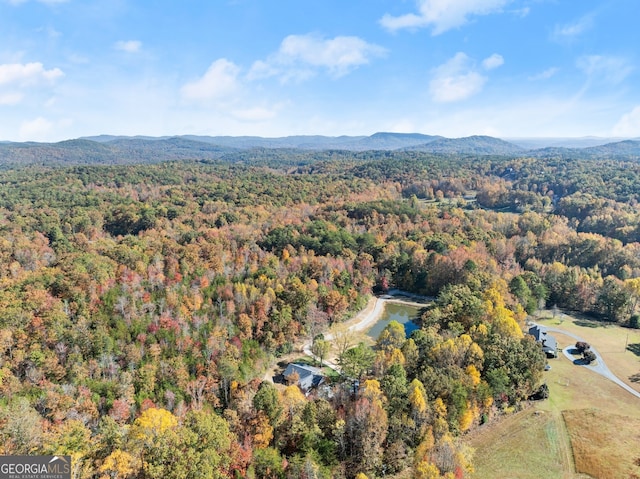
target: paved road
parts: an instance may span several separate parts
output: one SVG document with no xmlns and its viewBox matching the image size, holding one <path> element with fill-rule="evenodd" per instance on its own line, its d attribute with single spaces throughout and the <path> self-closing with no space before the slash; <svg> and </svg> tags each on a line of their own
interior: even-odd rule
<svg viewBox="0 0 640 479">
<path fill-rule="evenodd" d="M 610 371 L 602 357 L 592 345 L 590 349 L 596 356 L 597 360 L 597 364 L 581 364 L 575 362 L 575 357 L 569 352 L 576 348 L 572 345 L 564 348 L 563 353 L 570 361 L 581 366 L 591 370 L 603 376 L 617 384 L 635 396 L 640 398 L 640 393 L 622 381 Z M 543 325 L 538 325 L 543 328 L 544 328 L 549 332 L 554 332 L 568 336 L 578 341 L 588 342 L 582 338 L 568 331 Z M 537 323 L 532 323 L 532 325 L 537 325 Z"/>
</svg>

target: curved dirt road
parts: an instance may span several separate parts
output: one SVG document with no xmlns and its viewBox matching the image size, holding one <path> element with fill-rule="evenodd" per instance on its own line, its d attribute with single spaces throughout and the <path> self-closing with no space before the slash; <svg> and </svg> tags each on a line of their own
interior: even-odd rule
<svg viewBox="0 0 640 479">
<path fill-rule="evenodd" d="M 425 306 L 427 302 L 433 301 L 434 297 L 421 296 L 395 289 L 382 296 L 371 298 L 366 307 L 362 310 L 352 319 L 346 323 L 348 331 L 361 332 L 365 331 L 375 324 L 380 318 L 384 310 L 385 303 L 390 302 L 421 307 Z M 302 349 L 306 355 L 318 360 L 320 360 L 310 351 L 311 341 L 306 341 Z M 339 371 L 339 366 L 331 360 L 325 359 L 322 363 L 334 370 Z M 326 340 L 334 340 L 334 335 L 328 331 L 324 336 Z M 408 300 L 403 298 L 409 298 Z"/>
<path fill-rule="evenodd" d="M 384 303 L 389 300 L 376 297 L 372 297 L 364 308 L 360 311 L 351 319 L 345 323 L 349 331 L 362 331 L 367 329 L 377 321 L 381 315 L 384 309 Z M 294 349 L 298 351 L 302 351 L 304 354 L 317 360 L 320 360 L 310 351 L 312 340 L 306 340 L 302 343 L 297 343 Z M 322 364 L 336 371 L 339 371 L 339 367 L 335 362 L 325 358 Z M 273 382 L 274 367 L 272 367 L 265 373 L 264 380 L 266 381 Z M 325 340 L 333 340 L 333 334 L 327 331 L 323 332 Z"/>
</svg>

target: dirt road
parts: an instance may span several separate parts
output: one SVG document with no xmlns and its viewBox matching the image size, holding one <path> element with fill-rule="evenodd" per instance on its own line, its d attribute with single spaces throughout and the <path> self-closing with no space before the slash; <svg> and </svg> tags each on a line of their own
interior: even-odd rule
<svg viewBox="0 0 640 479">
<path fill-rule="evenodd" d="M 348 331 L 360 332 L 364 332 L 376 323 L 384 311 L 384 306 L 386 302 L 391 302 L 411 305 L 416 306 L 423 306 L 435 298 L 416 295 L 398 290 L 390 290 L 386 295 L 379 297 L 373 297 L 368 301 L 367 305 L 352 318 L 345 323 Z M 299 341 L 294 346 L 294 350 L 298 351 L 302 350 L 306 355 L 319 360 L 311 351 L 311 340 Z M 339 366 L 334 359 L 324 359 L 323 364 L 332 369 L 339 371 Z M 274 368 L 270 368 L 265 375 L 264 380 L 271 381 L 275 370 Z M 324 331 L 324 339 L 330 341 L 334 339 L 334 335 L 329 331 Z"/>
</svg>

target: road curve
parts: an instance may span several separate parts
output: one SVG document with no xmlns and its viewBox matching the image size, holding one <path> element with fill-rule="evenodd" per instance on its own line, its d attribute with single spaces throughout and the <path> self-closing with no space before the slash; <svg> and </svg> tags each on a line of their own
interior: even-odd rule
<svg viewBox="0 0 640 479">
<path fill-rule="evenodd" d="M 599 352 L 593 347 L 593 346 L 589 349 L 596 355 L 597 360 L 597 364 L 577 364 L 603 376 L 612 381 L 635 396 L 640 398 L 640 393 L 625 383 L 611 372 Z M 532 322 L 531 325 L 537 325 L 545 329 L 549 332 L 553 332 L 565 335 L 579 341 L 587 342 L 586 340 L 570 332 L 557 328 L 549 327 Z M 576 365 L 575 358 L 571 353 L 575 346 L 568 346 L 563 349 L 563 354 L 572 362 Z"/>
<path fill-rule="evenodd" d="M 380 317 L 384 310 L 384 304 L 389 299 L 375 297 L 370 300 L 374 303 L 371 309 L 371 302 L 363 310 L 359 312 L 348 327 L 348 331 L 364 331 L 373 325 Z M 313 341 L 309 340 L 304 343 L 302 350 L 303 350 L 304 354 L 319 361 L 319 358 L 312 353 L 310 348 Z M 336 371 L 340 371 L 338 364 L 328 359 L 324 359 L 321 364 Z M 334 339 L 334 334 L 327 332 L 323 334 L 325 340 L 330 341 Z"/>
<path fill-rule="evenodd" d="M 390 290 L 389 293 L 379 297 L 373 297 L 368 305 L 355 316 L 348 324 L 348 330 L 359 332 L 365 331 L 375 324 L 383 313 L 385 303 L 390 302 L 405 304 L 422 307 L 426 305 L 426 302 L 433 301 L 434 297 L 421 296 L 398 290 Z M 314 359 L 319 360 L 311 351 L 311 341 L 306 341 L 303 346 L 303 352 Z M 322 364 L 334 370 L 339 371 L 339 367 L 335 362 L 325 359 Z M 334 339 L 332 333 L 326 332 L 324 335 L 324 339 L 329 341 Z M 414 301 L 403 299 L 403 297 L 408 297 Z M 373 307 L 370 306 L 373 301 Z"/>
</svg>

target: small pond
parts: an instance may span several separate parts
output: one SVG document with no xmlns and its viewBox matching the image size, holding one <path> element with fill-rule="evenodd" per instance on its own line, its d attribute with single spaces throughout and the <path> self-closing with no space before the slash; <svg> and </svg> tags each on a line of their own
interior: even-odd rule
<svg viewBox="0 0 640 479">
<path fill-rule="evenodd" d="M 407 338 L 415 330 L 420 327 L 413 321 L 418 318 L 420 309 L 419 307 L 411 305 L 387 302 L 384 306 L 384 310 L 379 320 L 367 331 L 367 335 L 375 339 L 377 339 L 379 335 L 390 322 L 394 320 L 404 325 Z"/>
</svg>

